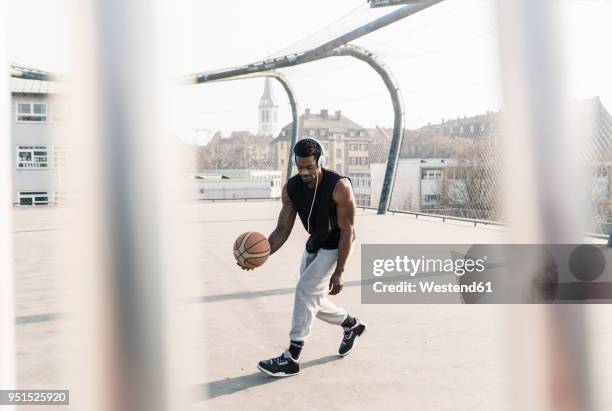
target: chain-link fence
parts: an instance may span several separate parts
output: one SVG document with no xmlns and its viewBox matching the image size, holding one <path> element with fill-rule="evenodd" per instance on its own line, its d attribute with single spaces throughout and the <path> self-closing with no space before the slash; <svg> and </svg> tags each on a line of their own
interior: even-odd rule
<svg viewBox="0 0 612 411">
<path fill-rule="evenodd" d="M 446 120 L 436 124 L 431 124 L 416 130 L 405 130 L 390 207 L 391 209 L 479 220 L 499 221 L 501 217 L 497 205 L 501 181 L 499 139 L 499 113 L 490 112 L 483 115 Z"/>
<path fill-rule="evenodd" d="M 606 107 L 602 104 L 599 98 L 594 98 L 587 103 L 587 118 L 590 118 L 593 126 L 589 135 L 585 137 L 586 144 L 582 148 L 582 161 L 586 169 L 586 186 L 585 194 L 587 198 L 587 203 L 585 209 L 585 223 L 587 232 L 609 235 L 612 229 L 612 183 L 611 179 L 612 165 L 612 118 Z"/>
<path fill-rule="evenodd" d="M 512 137 L 503 133 L 500 125 L 502 112 L 491 112 L 483 115 L 448 120 L 416 130 L 405 130 L 390 208 L 397 210 L 463 218 L 474 220 L 503 221 L 500 193 L 503 184 L 501 156 L 502 144 L 511 144 Z M 610 199 L 612 163 L 612 118 L 599 98 L 574 102 L 571 111 L 576 114 L 573 136 L 577 145 L 580 166 L 583 173 L 579 176 L 585 189 L 583 193 L 567 193 L 568 196 L 578 196 L 584 205 L 584 229 L 588 232 L 608 235 L 612 226 L 612 203 Z M 380 169 L 383 164 L 373 164 L 373 169 Z"/>
</svg>

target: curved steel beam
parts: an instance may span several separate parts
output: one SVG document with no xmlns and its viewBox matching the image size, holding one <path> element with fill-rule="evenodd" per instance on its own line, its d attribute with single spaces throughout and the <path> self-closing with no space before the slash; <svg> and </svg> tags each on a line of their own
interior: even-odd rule
<svg viewBox="0 0 612 411">
<path fill-rule="evenodd" d="M 217 82 L 235 80 L 264 77 L 270 77 L 276 79 L 281 84 L 289 99 L 291 107 L 293 120 L 292 129 L 290 149 L 287 161 L 286 181 L 288 181 L 292 174 L 293 168 L 291 149 L 296 144 L 299 131 L 299 113 L 297 100 L 295 96 L 295 93 L 288 79 L 284 74 L 277 71 L 268 71 L 270 72 L 253 73 L 221 79 L 211 80 L 201 77 L 193 78 L 192 84 L 197 84 L 211 82 Z"/>
<path fill-rule="evenodd" d="M 353 45 L 346 45 L 332 50 L 309 60 L 314 61 L 337 56 L 349 56 L 365 62 L 373 68 L 381 77 L 390 94 L 394 111 L 394 122 L 393 133 L 378 209 L 378 214 L 385 214 L 389 207 L 390 196 L 393 189 L 404 129 L 404 114 L 403 101 L 398 83 L 385 63 L 366 48 Z M 183 84 L 193 84 L 268 76 L 276 78 L 283 85 L 292 105 L 293 123 L 291 147 L 297 142 L 298 126 L 299 119 L 293 91 L 287 79 L 283 74 L 276 71 L 269 71 L 260 73 L 250 73 L 221 78 L 216 78 L 212 76 L 194 76 L 190 78 L 183 78 Z M 292 170 L 292 156 L 289 152 L 287 167 L 287 181 L 290 177 Z"/>
<path fill-rule="evenodd" d="M 257 72 L 265 72 L 286 67 L 298 65 L 317 60 L 323 57 L 332 50 L 345 45 L 354 40 L 409 16 L 442 2 L 444 0 L 423 0 L 416 3 L 408 4 L 390 13 L 380 17 L 368 23 L 312 49 L 300 52 L 236 67 L 232 67 L 228 68 L 197 73 L 185 76 L 178 81 L 185 84 L 192 83 L 194 78 L 208 81 L 234 77 Z"/>
<path fill-rule="evenodd" d="M 390 94 L 393 106 L 394 114 L 394 121 L 393 134 L 378 208 L 378 214 L 385 214 L 389 206 L 390 196 L 393 189 L 401 145 L 402 144 L 404 129 L 404 112 L 403 101 L 399 86 L 392 73 L 385 63 L 371 52 L 365 48 L 353 45 L 347 45 L 330 51 L 320 58 L 336 56 L 350 56 L 365 62 L 373 68 L 381 77 Z"/>
</svg>

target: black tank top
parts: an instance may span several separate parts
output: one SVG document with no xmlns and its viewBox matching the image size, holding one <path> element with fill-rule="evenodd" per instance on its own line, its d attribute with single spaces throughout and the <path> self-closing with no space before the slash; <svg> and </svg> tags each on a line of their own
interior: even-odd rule
<svg viewBox="0 0 612 411">
<path fill-rule="evenodd" d="M 315 188 L 311 188 L 300 178 L 299 174 L 290 178 L 287 184 L 287 192 L 296 209 L 305 229 L 308 230 L 308 225 L 310 226 L 310 235 L 305 248 L 310 252 L 315 252 L 320 248 L 329 250 L 338 248 L 340 236 L 340 231 L 337 222 L 337 215 L 336 204 L 333 199 L 333 191 L 338 181 L 343 178 L 350 179 L 333 171 L 322 168 L 323 175 L 322 183 L 318 185 L 316 197 L 310 218 L 310 223 L 308 224 L 308 217 L 313 199 Z"/>
</svg>

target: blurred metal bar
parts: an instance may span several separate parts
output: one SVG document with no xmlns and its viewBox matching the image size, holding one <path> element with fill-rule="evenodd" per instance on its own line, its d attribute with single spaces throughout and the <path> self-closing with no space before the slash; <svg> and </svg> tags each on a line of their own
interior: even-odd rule
<svg viewBox="0 0 612 411">
<path fill-rule="evenodd" d="M 353 45 L 348 45 L 331 51 L 324 57 L 333 56 L 350 56 L 365 62 L 373 68 L 380 76 L 390 94 L 394 112 L 394 119 L 393 134 L 380 198 L 378 208 L 378 214 L 385 214 L 389 206 L 390 197 L 393 188 L 404 130 L 404 110 L 402 97 L 400 92 L 400 88 L 386 64 L 371 52 L 365 48 Z"/>
<path fill-rule="evenodd" d="M 164 149 L 165 136 L 162 119 L 169 113 L 161 110 L 163 98 L 160 94 L 167 76 L 162 73 L 165 59 L 160 54 L 163 32 L 159 26 L 161 1 L 82 0 L 73 4 L 78 11 L 74 18 L 76 26 L 75 47 L 79 70 L 75 74 L 71 96 L 74 109 L 71 124 L 73 131 L 71 144 L 75 146 L 73 179 L 79 191 L 76 207 L 72 209 L 70 244 L 65 251 L 71 274 L 65 285 L 74 305 L 71 310 L 75 323 L 75 357 L 72 362 L 75 389 L 71 394 L 71 406 L 82 410 L 159 411 L 169 408 L 166 339 L 166 307 L 163 271 L 173 264 L 165 259 L 164 249 L 175 240 L 169 233 L 165 201 L 173 193 L 163 190 L 169 178 L 162 171 L 171 156 Z"/>
<path fill-rule="evenodd" d="M 15 151 L 11 148 L 10 127 L 11 97 L 9 83 L 9 78 L 5 73 L 0 79 L 0 136 L 2 136 L 2 149 L 0 149 L 0 174 L 3 180 L 0 184 L 0 389 L 17 389 L 16 382 L 16 352 L 15 345 L 16 333 L 14 305 L 15 295 L 13 274 L 12 231 L 12 182 L 11 153 Z M 7 3 L 3 1 L 0 5 L 0 32 L 0 64 L 5 64 L 6 58 L 5 20 Z M 6 410 L 14 410 L 14 406 L 7 406 Z"/>
<path fill-rule="evenodd" d="M 320 59 L 324 55 L 335 48 L 339 47 L 370 33 L 432 6 L 444 0 L 425 0 L 417 4 L 410 4 L 392 12 L 317 47 L 299 54 L 292 54 L 273 59 L 261 61 L 241 66 L 203 72 L 185 76 L 177 81 L 181 84 L 191 84 L 206 81 L 217 80 L 239 76 L 252 73 L 268 71 L 301 64 Z"/>
<path fill-rule="evenodd" d="M 127 3 L 121 0 L 95 0 L 99 62 L 100 124 L 105 128 L 101 154 L 108 162 L 102 174 L 107 201 L 103 212 L 108 223 L 109 259 L 111 290 L 115 295 L 114 325 L 119 352 L 116 360 L 118 389 L 115 410 L 132 411 L 153 411 L 166 409 L 165 352 L 163 345 L 162 290 L 162 271 L 160 257 L 161 239 L 158 180 L 153 170 L 162 159 L 159 155 L 160 140 L 158 95 L 159 85 L 155 72 L 159 63 L 156 59 L 156 2 L 134 0 Z"/>
<path fill-rule="evenodd" d="M 579 173 L 576 163 L 579 151 L 573 148 L 569 122 L 570 106 L 567 94 L 563 55 L 561 19 L 563 2 L 554 0 L 513 0 L 498 2 L 501 65 L 503 77 L 504 111 L 504 129 L 509 141 L 504 141 L 505 171 L 507 181 L 505 202 L 516 243 L 575 243 L 580 241 L 578 193 L 580 189 L 577 182 Z M 516 397 L 522 402 L 511 408 L 584 411 L 592 409 L 590 395 L 584 305 L 560 305 L 516 308 L 512 312 L 516 319 L 513 329 L 516 345 L 521 347 L 514 363 L 517 374 L 513 380 L 519 385 Z"/>
<path fill-rule="evenodd" d="M 287 169 L 286 180 L 288 181 L 292 175 L 293 167 L 293 160 L 292 149 L 295 145 L 297 141 L 299 132 L 299 112 L 298 105 L 294 90 L 291 85 L 287 77 L 283 74 L 277 71 L 268 71 L 270 72 L 255 73 L 221 79 L 212 81 L 202 78 L 198 78 L 195 80 L 196 84 L 200 83 L 235 80 L 262 77 L 271 77 L 276 79 L 281 84 L 288 96 L 290 102 L 292 113 L 292 128 L 291 143 L 289 147 L 289 152 L 287 162 Z"/>
</svg>

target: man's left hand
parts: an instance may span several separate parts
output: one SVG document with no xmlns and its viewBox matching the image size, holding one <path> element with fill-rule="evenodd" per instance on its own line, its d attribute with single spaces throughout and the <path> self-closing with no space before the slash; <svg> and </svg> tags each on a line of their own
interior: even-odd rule
<svg viewBox="0 0 612 411">
<path fill-rule="evenodd" d="M 329 284 L 329 294 L 332 295 L 337 295 L 342 290 L 343 286 L 343 282 L 342 273 L 340 272 L 336 272 L 331 276 Z"/>
</svg>

